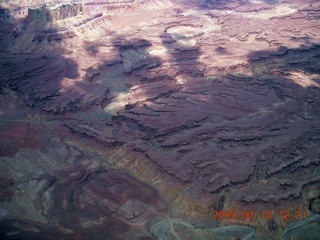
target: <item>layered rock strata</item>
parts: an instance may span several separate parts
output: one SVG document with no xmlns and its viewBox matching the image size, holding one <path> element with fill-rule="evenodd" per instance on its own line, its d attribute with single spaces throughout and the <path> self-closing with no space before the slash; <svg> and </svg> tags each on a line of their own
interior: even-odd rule
<svg viewBox="0 0 320 240">
<path fill-rule="evenodd" d="M 3 20 L 6 24 L 1 30 L 2 51 L 0 61 L 1 74 L 0 203 L 1 238 L 46 238 L 43 233 L 54 232 L 53 239 L 66 238 L 81 239 L 96 238 L 149 239 L 223 238 L 289 239 L 298 232 L 300 238 L 318 235 L 309 228 L 318 230 L 319 168 L 320 107 L 319 30 L 319 3 L 310 0 L 306 3 L 297 0 L 292 2 L 268 1 L 167 1 L 83 2 L 83 10 L 80 4 L 42 8 L 41 19 L 38 23 L 31 10 L 29 22 L 13 23 L 14 14 Z M 212 210 L 234 210 L 241 214 L 236 219 L 212 219 Z M 256 219 L 242 219 L 241 212 L 248 209 L 256 212 Z M 274 212 L 273 219 L 262 219 L 260 213 L 268 209 Z M 277 212 L 290 210 L 290 218 L 282 220 Z M 295 210 L 306 211 L 304 218 L 296 219 Z M 3 9 L 3 14 L 11 13 Z"/>
<path fill-rule="evenodd" d="M 34 9 L 29 8 L 28 11 L 28 21 L 31 22 L 35 21 L 44 22 L 53 22 L 59 20 L 66 19 L 72 17 L 74 17 L 83 13 L 83 9 L 82 4 L 64 4 L 59 6 L 51 5 L 53 6 L 48 5 L 44 5 L 40 8 Z"/>
</svg>

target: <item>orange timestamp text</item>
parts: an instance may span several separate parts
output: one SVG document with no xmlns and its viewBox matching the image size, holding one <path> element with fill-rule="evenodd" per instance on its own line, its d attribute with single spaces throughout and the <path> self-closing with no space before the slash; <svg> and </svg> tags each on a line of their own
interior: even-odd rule
<svg viewBox="0 0 320 240">
<path fill-rule="evenodd" d="M 298 219 L 303 219 L 307 218 L 307 211 L 305 210 L 298 210 L 291 212 L 287 210 L 271 211 L 273 210 L 264 210 L 259 212 L 250 210 L 245 210 L 238 212 L 234 210 L 213 210 L 213 214 L 212 218 L 217 220 L 230 219 L 241 219 L 245 220 L 250 219 L 255 219 L 257 218 L 271 220 L 275 215 L 279 218 L 284 220 L 295 219 L 300 220 Z"/>
</svg>

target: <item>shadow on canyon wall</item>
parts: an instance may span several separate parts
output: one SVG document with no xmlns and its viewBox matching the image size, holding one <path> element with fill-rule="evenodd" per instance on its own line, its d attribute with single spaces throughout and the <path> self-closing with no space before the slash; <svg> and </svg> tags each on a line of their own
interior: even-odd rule
<svg viewBox="0 0 320 240">
<path fill-rule="evenodd" d="M 1 35 L 4 34 L 8 33 L 8 32 L 12 31 L 12 26 L 13 26 L 12 22 L 11 24 L 8 23 L 12 20 L 12 16 L 11 13 L 7 10 L 9 9 L 1 8 L 0 6 L 0 20 L 1 24 L 0 27 L 0 31 Z"/>
<path fill-rule="evenodd" d="M 49 111 L 60 110 L 68 106 L 52 106 L 51 103 L 61 96 L 63 90 L 72 86 L 79 91 L 87 89 L 79 81 L 76 85 L 74 81 L 79 76 L 77 63 L 70 59 L 63 57 L 66 50 L 57 46 L 62 39 L 57 33 L 58 29 L 52 28 L 46 38 L 44 39 L 45 34 L 38 30 L 46 22 L 37 22 L 35 25 L 31 24 L 25 19 L 19 21 L 10 16 L 1 23 L 2 34 L 1 43 L 2 48 L 0 52 L 1 56 L 0 64 L 1 66 L 0 93 L 4 93 L 13 90 L 22 94 L 26 100 L 27 104 L 32 107 L 38 107 L 42 109 L 48 108 Z M 48 45 L 56 43 L 55 50 L 46 52 L 41 50 L 38 45 Z M 76 91 L 71 89 L 69 97 L 74 98 L 69 104 L 75 103 L 79 101 L 78 96 L 71 96 Z M 0 10 L 7 15 L 9 11 L 5 9 Z M 50 109 L 52 107 L 58 109 Z"/>
<path fill-rule="evenodd" d="M 71 111 L 80 111 L 91 105 L 100 105 L 102 109 L 109 106 L 120 93 L 131 91 L 139 91 L 138 85 L 143 87 L 141 100 L 134 100 L 116 110 L 119 114 L 114 114 L 112 121 L 128 121 L 147 134 L 146 141 L 172 134 L 177 129 L 190 129 L 198 127 L 207 120 L 208 114 L 204 113 L 199 119 L 192 117 L 200 112 L 187 111 L 175 126 L 175 112 L 186 104 L 184 100 L 197 93 L 199 85 L 187 85 L 181 101 L 177 95 L 186 82 L 205 81 L 205 67 L 199 59 L 202 53 L 199 47 L 182 44 L 184 36 L 173 37 L 165 32 L 159 34 L 162 38 L 162 49 L 167 55 L 166 60 L 159 55 L 148 54 L 148 49 L 153 43 L 146 39 L 140 38 L 130 39 L 115 33 L 113 40 L 115 52 L 113 58 L 100 65 L 89 68 L 84 76 L 80 76 L 77 62 L 63 56 L 68 49 L 58 48 L 55 52 L 24 54 L 12 54 L 5 50 L 1 51 L 0 70 L 0 94 L 6 94 L 12 90 L 21 93 L 29 106 L 54 114 L 64 114 Z M 78 198 L 88 180 L 93 181 L 86 186 L 101 198 L 122 198 L 125 191 L 124 198 L 136 198 L 147 204 L 156 201 L 150 195 L 134 191 L 143 186 L 120 174 L 111 175 L 106 173 L 101 177 L 95 179 L 83 169 L 74 170 L 60 172 L 55 176 L 47 176 L 48 187 L 53 185 L 57 187 L 53 193 L 54 203 L 50 214 L 62 219 L 60 228 L 62 233 L 57 234 L 56 228 L 30 223 L 26 221 L 7 220 L 1 223 L 2 237 L 9 239 L 60 239 L 68 234 L 76 239 L 103 239 L 107 236 L 116 238 L 120 234 L 129 230 L 130 225 L 113 217 L 113 212 L 104 211 L 101 205 L 81 207 Z M 251 52 L 248 56 L 250 74 L 238 76 L 231 71 L 226 74 L 226 78 L 246 79 L 246 83 L 273 89 L 279 99 L 288 97 L 302 103 L 307 92 L 312 92 L 311 107 L 319 111 L 319 63 L 320 45 L 314 44 L 310 46 L 302 45 L 294 50 L 282 47 L 275 51 Z M 84 217 L 98 222 L 106 215 L 107 221 L 92 228 L 83 230 L 78 219 Z M 14 41 L 15 37 L 13 30 L 15 25 L 11 23 L 1 25 L 1 34 Z M 172 168 L 171 174 L 179 175 L 178 171 L 187 171 L 186 165 L 171 165 L 160 165 L 165 172 Z M 49 39 L 34 37 L 34 44 L 52 43 L 62 41 L 61 36 L 55 35 Z M 164 130 L 159 132 L 152 124 L 145 124 L 146 120 L 164 122 Z M 22 229 L 33 229 L 34 225 L 41 233 L 29 231 L 23 234 L 7 236 L 6 233 L 18 232 Z M 120 181 L 116 196 L 106 190 L 112 188 L 108 182 Z M 99 46 L 91 42 L 82 50 L 95 54 Z M 165 106 L 152 110 L 145 102 L 146 98 L 151 103 Z M 180 176 L 189 175 L 187 180 L 196 181 L 195 173 L 188 172 Z M 153 191 L 146 187 L 146 192 L 158 197 Z M 226 49 L 217 49 L 217 53 L 225 53 Z M 316 75 L 313 80 L 307 79 L 310 74 Z M 140 237 L 141 240 L 152 239 L 149 237 Z M 64 207 L 64 201 L 69 202 L 68 207 Z M 219 104 L 213 101 L 212 108 Z M 195 109 L 199 108 L 194 100 Z M 0 13 L 8 11 L 1 9 Z M 227 100 L 221 100 L 223 105 Z M 230 121 L 236 118 L 230 116 Z M 209 175 L 207 171 L 202 175 Z M 173 102 L 176 106 L 171 108 Z M 112 81 L 118 81 L 115 85 Z"/>
<path fill-rule="evenodd" d="M 79 76 L 78 66 L 75 60 L 63 57 L 64 53 L 69 50 L 57 47 L 54 52 L 42 53 L 37 53 L 37 49 L 34 49 L 35 52 L 31 55 L 6 54 L 6 50 L 3 51 L 3 57 L 1 63 L 2 74 L 1 87 L 1 92 L 5 92 L 9 89 L 16 90 L 23 93 L 28 105 L 34 107 L 39 107 L 45 111 L 59 114 L 68 111 L 74 111 L 82 109 L 85 101 L 85 106 L 99 104 L 104 105 L 108 103 L 108 98 L 115 96 L 108 90 L 108 84 L 103 87 L 92 79 L 98 75 L 90 75 L 91 68 L 85 76 Z M 171 80 L 180 74 L 186 74 L 195 77 L 204 77 L 204 72 L 197 67 L 202 65 L 198 60 L 201 53 L 198 47 L 190 47 L 180 44 L 167 33 L 162 33 L 164 37 L 163 45 L 170 57 L 165 66 L 160 56 L 152 56 L 146 52 L 147 47 L 153 45 L 147 39 L 127 39 L 122 36 L 115 36 L 114 40 L 115 46 L 118 50 L 118 58 L 94 68 L 97 69 L 108 68 L 109 64 L 113 65 L 117 64 L 119 65 L 110 71 L 110 78 L 118 76 L 123 73 L 127 76 L 133 76 L 139 79 L 134 82 L 125 84 L 128 88 L 139 82 L 149 82 L 159 78 Z M 281 59 L 284 51 L 291 54 L 303 52 L 309 46 L 301 46 L 300 48 L 294 49 L 287 49 L 280 47 L 278 51 L 274 52 L 263 51 L 259 52 L 253 52 L 248 55 L 248 59 L 253 59 L 253 63 L 259 61 L 259 57 L 264 58 L 267 56 L 277 59 Z M 12 44 L 18 36 L 17 35 L 24 34 L 23 31 L 15 28 L 14 24 L 6 22 L 1 27 L 2 34 L 11 30 L 10 34 L 5 34 L 10 41 L 3 39 L 7 48 L 15 48 Z M 40 37 L 36 34 L 32 40 L 35 45 L 45 42 L 49 44 L 63 41 L 63 36 L 53 33 L 44 38 Z M 167 67 L 173 69 L 172 74 L 157 74 L 156 70 L 162 67 Z M 309 68 L 303 67 L 297 62 L 293 68 L 308 72 L 311 71 L 314 73 L 318 71 L 314 65 L 314 71 Z M 225 53 L 227 49 L 217 48 L 216 53 Z M 86 50 L 94 51 L 94 44 L 89 44 Z M 255 75 L 256 70 L 255 63 L 251 69 L 253 75 Z M 17 67 L 21 76 L 17 76 L 16 71 Z M 312 63 L 315 56 L 309 56 Z M 313 49 L 319 49 L 315 43 Z M 52 29 L 53 32 L 58 32 L 58 29 Z M 8 12 L 5 8 L 1 12 Z M 106 96 L 107 91 L 109 95 L 111 97 Z M 90 94 L 90 92 L 95 92 L 95 94 Z M 304 62 L 308 62 L 307 58 Z"/>
<path fill-rule="evenodd" d="M 39 181 L 44 183 L 39 198 L 50 189 L 54 189 L 52 193 L 52 205 L 47 215 L 48 223 L 31 222 L 27 219 L 31 217 L 26 212 L 26 218 L 6 219 L 6 203 L 14 199 L 11 187 L 17 184 L 0 173 L 0 239 L 62 239 L 66 238 L 79 239 L 103 239 L 107 238 L 115 239 L 130 228 L 128 224 L 112 216 L 113 210 L 106 206 L 93 206 L 89 203 L 77 202 L 81 193 L 85 192 L 85 188 L 91 189 L 105 201 L 110 201 L 116 204 L 127 199 L 137 198 L 137 202 L 151 204 L 158 199 L 157 191 L 148 187 L 141 194 L 135 191 L 140 191 L 145 188 L 136 180 L 123 174 L 99 169 L 94 173 L 79 164 L 66 169 L 45 175 L 33 176 L 33 181 Z M 0 9 L 0 14 L 5 16 L 0 21 L 0 40 L 6 48 L 1 49 L 0 56 L 0 95 L 7 95 L 13 90 L 25 99 L 28 106 L 51 113 L 60 114 L 70 110 L 76 110 L 80 106 L 83 95 L 90 95 L 90 86 L 77 81 L 79 75 L 77 63 L 63 56 L 67 50 L 59 47 L 52 51 L 45 52 L 41 51 L 29 53 L 10 53 L 12 47 L 16 45 L 15 39 L 19 38 L 28 27 L 24 22 L 15 24 L 15 19 L 10 15 L 8 9 Z M 32 42 L 21 42 L 27 46 L 31 45 L 52 44 L 62 41 L 61 36 L 57 35 L 58 30 L 52 29 L 49 41 L 46 35 L 40 32 L 41 37 L 35 33 L 28 39 Z M 0 157 L 12 157 L 1 147 L 8 143 L 0 134 Z M 86 229 L 80 224 L 83 217 L 89 221 L 97 221 L 97 225 Z M 67 180 L 70 176 L 78 173 L 77 181 Z M 0 122 L 1 132 L 9 126 Z M 115 193 L 104 191 L 114 187 L 118 189 Z M 104 187 L 103 191 L 96 191 L 99 185 Z M 56 225 L 54 218 L 59 218 L 60 223 Z M 29 199 L 23 204 L 26 208 L 29 203 Z M 96 89 L 91 94 L 95 94 L 100 90 Z M 151 238 L 145 237 L 139 238 L 146 240 Z M 25 27 L 17 29 L 17 25 Z M 28 159 L 24 161 L 34 161 L 34 159 Z M 14 127 L 14 119 L 9 119 L 13 121 L 12 126 Z M 16 35 L 18 30 L 20 34 Z"/>
</svg>

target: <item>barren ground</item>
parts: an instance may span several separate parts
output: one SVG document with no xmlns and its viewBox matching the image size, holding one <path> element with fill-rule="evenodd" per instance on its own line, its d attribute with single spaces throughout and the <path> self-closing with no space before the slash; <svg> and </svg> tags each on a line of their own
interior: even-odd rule
<svg viewBox="0 0 320 240">
<path fill-rule="evenodd" d="M 41 7 L 46 1 L 16 1 L 0 1 L 0 239 L 223 239 L 319 239 L 320 205 L 320 26 L 320 2 L 315 0 L 271 1 L 198 1 L 158 0 L 104 1 L 63 2 L 55 1 L 52 6 Z M 228 215 L 215 219 L 215 211 L 225 211 Z M 238 214 L 235 218 L 228 214 L 232 210 Z M 271 218 L 265 215 L 267 210 L 273 211 Z M 247 217 L 245 210 L 254 214 Z"/>
</svg>

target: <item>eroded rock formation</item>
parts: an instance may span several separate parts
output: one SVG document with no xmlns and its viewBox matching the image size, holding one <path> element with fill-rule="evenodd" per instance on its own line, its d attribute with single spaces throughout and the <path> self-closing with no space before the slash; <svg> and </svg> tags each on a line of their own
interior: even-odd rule
<svg viewBox="0 0 320 240">
<path fill-rule="evenodd" d="M 69 18 L 77 16 L 83 13 L 83 9 L 82 4 L 63 4 L 58 6 L 54 5 L 44 5 L 40 8 L 33 9 L 31 8 L 28 9 L 28 21 L 31 22 L 35 21 L 42 22 L 52 22 Z"/>
<path fill-rule="evenodd" d="M 47 6 L 29 6 L 25 3 L 13 2 L 21 6 L 21 16 L 26 17 L 26 8 L 34 8 L 24 20 L 19 20 L 17 10 L 10 8 L 1 10 L 1 24 L 0 93 L 0 221 L 1 237 L 6 239 L 31 238 L 46 238 L 43 233 L 53 232 L 53 239 L 65 238 L 80 239 L 131 239 L 187 238 L 258 238 L 288 239 L 298 232 L 300 237 L 316 235 L 310 228 L 318 230 L 319 168 L 320 109 L 319 28 L 319 2 L 310 0 L 306 3 L 298 0 L 289 2 L 267 1 L 133 1 L 85 1 L 81 3 Z M 238 218 L 212 219 L 212 210 L 237 211 Z M 255 218 L 245 220 L 240 214 L 248 208 L 255 213 Z M 270 209 L 274 212 L 272 219 L 262 219 L 261 212 Z M 281 218 L 279 211 L 290 210 L 288 219 Z M 295 214 L 297 210 L 303 212 L 299 220 Z"/>
</svg>

